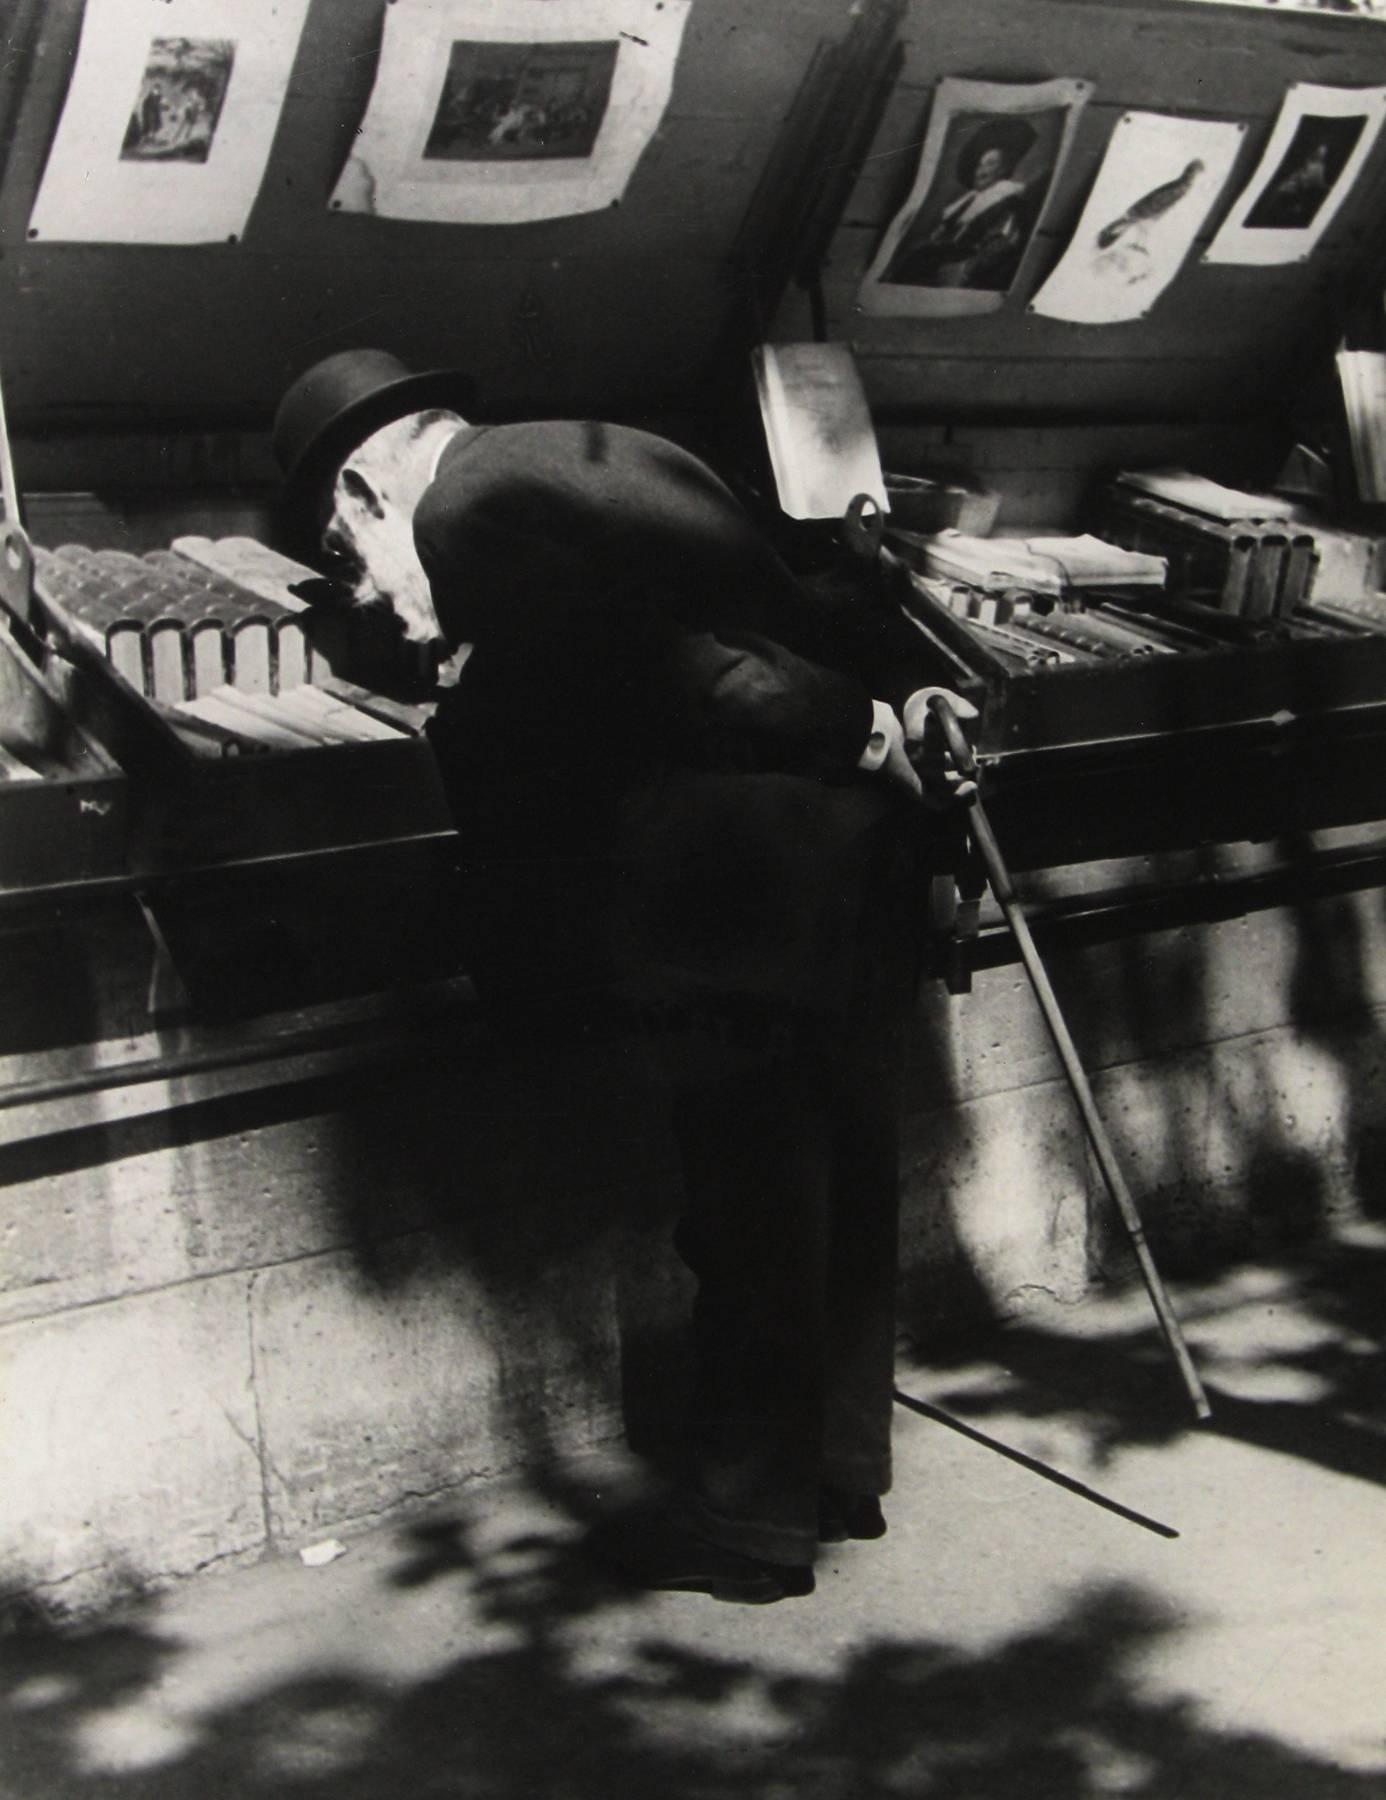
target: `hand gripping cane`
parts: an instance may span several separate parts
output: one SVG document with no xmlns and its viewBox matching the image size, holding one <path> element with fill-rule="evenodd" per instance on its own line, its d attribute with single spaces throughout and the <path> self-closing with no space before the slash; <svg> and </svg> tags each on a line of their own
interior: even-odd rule
<svg viewBox="0 0 1386 1800">
<path fill-rule="evenodd" d="M 946 698 L 933 694 L 926 705 L 940 726 L 951 761 L 964 779 L 957 797 L 969 807 L 969 827 L 996 899 L 1013 934 L 1047 1026 L 1061 1060 L 1101 1173 L 1131 1242 L 1156 1315 L 1198 1421 L 1209 1419 L 1212 1410 L 1147 1243 L 1138 1211 L 1124 1179 L 1057 999 L 1016 898 L 1011 879 L 981 802 L 978 784 L 980 772 L 975 754 Z"/>
</svg>

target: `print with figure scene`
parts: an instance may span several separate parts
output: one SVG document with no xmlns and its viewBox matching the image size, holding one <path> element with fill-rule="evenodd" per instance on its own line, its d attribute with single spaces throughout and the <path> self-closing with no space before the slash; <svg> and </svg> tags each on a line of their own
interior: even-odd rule
<svg viewBox="0 0 1386 1800">
<path fill-rule="evenodd" d="M 1011 287 L 1043 209 L 1056 168 L 1068 109 L 1055 106 L 1037 111 L 989 115 L 962 111 L 949 123 L 934 179 L 880 279 L 891 284 L 1004 292 Z"/>
<path fill-rule="evenodd" d="M 231 40 L 160 37 L 152 40 L 120 153 L 121 161 L 171 161 L 205 163 L 210 153 L 232 71 L 236 46 Z"/>
<path fill-rule="evenodd" d="M 423 151 L 424 160 L 469 161 L 506 161 L 590 157 L 605 117 L 620 44 L 614 40 L 532 44 L 457 41 L 451 47 L 442 91 Z"/>
<path fill-rule="evenodd" d="M 1365 128 L 1366 116 L 1325 117 L 1309 114 L 1302 118 L 1281 161 L 1243 222 L 1246 229 L 1301 230 L 1309 227 L 1337 183 Z"/>
</svg>

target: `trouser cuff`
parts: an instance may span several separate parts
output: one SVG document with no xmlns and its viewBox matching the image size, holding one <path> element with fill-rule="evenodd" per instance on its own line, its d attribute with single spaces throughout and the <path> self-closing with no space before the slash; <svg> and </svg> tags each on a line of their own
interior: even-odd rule
<svg viewBox="0 0 1386 1800">
<path fill-rule="evenodd" d="M 892 1484 L 892 1466 L 890 1458 L 870 1457 L 835 1457 L 823 1459 L 822 1476 L 823 1483 L 844 1492 L 882 1496 L 890 1491 Z"/>
<path fill-rule="evenodd" d="M 816 1532 L 754 1520 L 735 1519 L 715 1511 L 697 1496 L 688 1496 L 679 1508 L 688 1526 L 708 1541 L 721 1547 L 762 1561 L 795 1567 L 811 1567 L 815 1558 L 817 1545 Z"/>
</svg>

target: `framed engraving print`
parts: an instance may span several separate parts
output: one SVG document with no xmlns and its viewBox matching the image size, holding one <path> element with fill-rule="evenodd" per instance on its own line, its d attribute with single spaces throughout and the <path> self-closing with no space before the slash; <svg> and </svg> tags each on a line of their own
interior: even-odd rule
<svg viewBox="0 0 1386 1800">
<path fill-rule="evenodd" d="M 1350 192 L 1377 139 L 1386 111 L 1386 88 L 1351 90 L 1298 82 L 1289 89 L 1259 165 L 1203 257 L 1209 263 L 1272 265 L 1301 260 L 1310 254 Z"/>
<path fill-rule="evenodd" d="M 379 66 L 364 124 L 331 199 L 333 208 L 399 218 L 460 223 L 523 222 L 596 210 L 618 202 L 667 105 L 689 0 L 425 0 L 396 0 L 387 12 Z"/>
<path fill-rule="evenodd" d="M 995 311 L 1019 284 L 1090 85 L 1084 81 L 1058 80 L 1024 86 L 948 79 L 939 82 L 911 191 L 887 229 L 857 296 L 860 310 L 869 315 L 956 316 Z"/>
<path fill-rule="evenodd" d="M 1185 262 L 1198 233 L 1229 176 L 1242 141 L 1242 124 L 1128 111 L 1115 124 L 1101 168 L 1068 247 L 1030 306 L 1036 314 L 1083 324 L 1115 323 L 1145 317 Z"/>
<path fill-rule="evenodd" d="M 88 0 L 72 77 L 29 226 L 31 239 L 188 244 L 226 240 L 242 233 L 264 173 L 309 0 L 170 0 L 135 14 L 120 0 Z"/>
</svg>

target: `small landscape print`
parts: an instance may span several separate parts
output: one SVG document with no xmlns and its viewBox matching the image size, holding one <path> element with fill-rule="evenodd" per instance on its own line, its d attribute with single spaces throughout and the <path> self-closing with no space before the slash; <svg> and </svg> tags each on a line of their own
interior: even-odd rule
<svg viewBox="0 0 1386 1800">
<path fill-rule="evenodd" d="M 120 153 L 122 161 L 173 161 L 206 163 L 211 149 L 234 62 L 235 44 L 228 39 L 153 38 Z"/>
<path fill-rule="evenodd" d="M 1293 137 L 1281 161 L 1243 221 L 1246 229 L 1303 230 L 1312 225 L 1321 207 L 1335 187 L 1366 126 L 1366 115 L 1331 117 L 1306 115 L 1299 121 Z"/>
<path fill-rule="evenodd" d="M 466 41 L 452 43 L 440 100 L 422 153 L 425 160 L 468 161 L 508 161 L 590 157 L 605 117 L 620 45 L 616 40 L 533 44 Z"/>
</svg>

